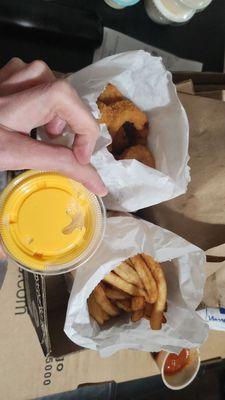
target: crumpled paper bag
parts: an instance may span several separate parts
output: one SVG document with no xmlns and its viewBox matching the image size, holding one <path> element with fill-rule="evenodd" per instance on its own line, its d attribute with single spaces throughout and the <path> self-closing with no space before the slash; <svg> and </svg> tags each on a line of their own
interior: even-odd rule
<svg viewBox="0 0 225 400">
<path fill-rule="evenodd" d="M 224 243 L 225 231 L 225 214 L 224 209 L 225 187 L 225 106 L 225 102 L 213 99 L 185 94 L 180 94 L 180 98 L 187 113 L 190 125 L 190 145 L 189 149 L 190 155 L 191 181 L 188 187 L 187 193 L 175 199 L 144 210 L 140 214 L 140 216 L 153 222 L 169 229 L 205 250 L 209 249 L 218 245 Z"/>
<path fill-rule="evenodd" d="M 97 252 L 89 262 L 78 269 L 75 273 L 75 278 L 68 306 L 64 330 L 68 337 L 78 345 L 99 351 L 102 357 L 108 356 L 121 349 L 136 349 L 150 352 L 163 350 L 177 352 L 184 347 L 189 348 L 199 346 L 207 337 L 208 327 L 194 311 L 202 299 L 205 278 L 204 271 L 205 256 L 203 251 L 173 233 L 146 221 L 128 216 L 122 216 L 108 218 L 105 236 L 101 245 Z M 165 314 L 167 321 L 158 332 L 150 329 L 148 320 L 143 319 L 135 323 L 129 321 L 129 316 L 124 315 L 107 322 L 101 329 L 96 322 L 89 315 L 87 305 L 87 299 L 94 288 L 104 277 L 108 273 L 122 261 L 129 257 L 142 252 L 152 255 L 155 259 L 161 263 L 166 277 L 168 288 L 168 308 Z"/>
<path fill-rule="evenodd" d="M 135 160 L 125 160 L 117 161 L 107 149 L 107 145 L 111 143 L 111 138 L 105 124 L 100 126 L 101 136 L 98 141 L 91 161 L 99 173 L 110 193 L 103 199 L 107 209 L 122 211 L 133 211 L 171 199 L 185 192 L 189 179 L 189 169 L 187 165 L 188 157 L 188 146 L 189 128 L 186 114 L 177 96 L 175 87 L 172 82 L 171 75 L 162 64 L 161 58 L 152 56 L 141 50 L 123 53 L 103 59 L 71 75 L 67 79 L 75 88 L 83 100 L 92 111 L 95 118 L 99 118 L 100 114 L 96 102 L 97 98 L 109 82 L 117 86 L 121 93 L 148 114 L 150 126 L 148 144 L 154 155 L 156 162 L 156 169 L 150 168 Z M 53 140 L 56 143 L 72 145 L 74 137 L 67 130 L 62 137 Z"/>
<path fill-rule="evenodd" d="M 206 252 L 208 261 L 205 265 L 206 283 L 205 282 L 204 293 L 202 302 L 202 306 L 218 308 L 222 307 L 225 308 L 225 244 L 221 245 L 211 249 Z"/>
</svg>

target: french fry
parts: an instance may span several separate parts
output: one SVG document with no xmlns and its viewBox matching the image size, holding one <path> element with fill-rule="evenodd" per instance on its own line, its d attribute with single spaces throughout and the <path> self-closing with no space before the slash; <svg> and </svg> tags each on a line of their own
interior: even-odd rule
<svg viewBox="0 0 225 400">
<path fill-rule="evenodd" d="M 109 319 L 109 315 L 102 309 L 96 301 L 94 296 L 92 292 L 87 301 L 88 305 L 89 313 L 96 322 L 98 322 L 99 325 L 102 325 L 105 321 Z"/>
<path fill-rule="evenodd" d="M 137 311 L 143 309 L 144 309 L 145 305 L 145 298 L 141 296 L 134 296 L 133 298 L 132 296 L 131 303 L 131 307 L 132 311 Z"/>
<path fill-rule="evenodd" d="M 145 287 L 144 286 L 139 276 L 135 270 L 126 262 L 123 262 L 113 270 L 118 275 L 123 279 L 128 282 L 137 286 L 141 288 Z"/>
<path fill-rule="evenodd" d="M 143 259 L 140 255 L 137 255 L 133 257 L 132 256 L 131 261 L 134 267 L 141 279 L 143 283 L 147 293 L 147 302 L 151 303 L 155 303 L 157 299 L 158 292 L 156 283 L 154 279 L 153 275 Z"/>
<path fill-rule="evenodd" d="M 105 292 L 104 289 L 104 285 L 101 283 L 95 287 L 93 293 L 96 301 L 105 312 L 111 316 L 115 316 L 119 314 L 119 311 L 117 307 L 113 304 L 111 302 L 107 297 Z"/>
<path fill-rule="evenodd" d="M 104 277 L 104 281 L 117 288 L 120 289 L 125 292 L 128 293 L 133 296 L 146 296 L 146 294 L 144 290 L 132 284 L 125 281 L 114 273 L 115 272 L 110 272 L 109 274 Z"/>
<path fill-rule="evenodd" d="M 144 310 L 142 309 L 143 310 L 139 310 L 132 312 L 131 318 L 132 322 L 136 322 L 140 320 L 144 315 Z"/>
<path fill-rule="evenodd" d="M 133 266 L 132 262 L 128 259 L 125 260 L 126 264 L 127 264 L 134 269 Z"/>
<path fill-rule="evenodd" d="M 124 299 L 126 300 L 117 300 L 116 303 L 117 307 L 127 312 L 131 312 L 131 301 L 128 299 Z"/>
<path fill-rule="evenodd" d="M 129 295 L 121 290 L 114 287 L 105 287 L 105 292 L 107 297 L 112 300 L 124 300 L 128 298 L 129 296 Z"/>
<path fill-rule="evenodd" d="M 153 307 L 153 304 L 147 303 L 145 304 L 144 317 L 149 320 L 150 320 Z"/>
<path fill-rule="evenodd" d="M 163 271 L 159 263 L 154 260 L 151 256 L 145 254 L 141 254 L 146 263 L 148 267 L 151 271 L 154 278 L 157 283 L 158 291 L 158 296 L 157 300 L 154 305 L 153 308 L 150 320 L 150 325 L 152 329 L 156 330 L 161 329 L 162 324 L 163 320 L 163 313 L 165 309 L 166 305 L 167 295 L 167 286 Z"/>
</svg>

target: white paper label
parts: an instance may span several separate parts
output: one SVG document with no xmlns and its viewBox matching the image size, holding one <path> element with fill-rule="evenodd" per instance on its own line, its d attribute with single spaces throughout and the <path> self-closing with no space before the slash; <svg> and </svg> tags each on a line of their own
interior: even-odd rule
<svg viewBox="0 0 225 400">
<path fill-rule="evenodd" d="M 214 330 L 216 330 L 225 331 L 225 308 L 210 308 L 206 307 L 205 309 L 199 310 L 197 312 L 205 322 L 207 322 L 209 326 L 209 329 Z"/>
</svg>

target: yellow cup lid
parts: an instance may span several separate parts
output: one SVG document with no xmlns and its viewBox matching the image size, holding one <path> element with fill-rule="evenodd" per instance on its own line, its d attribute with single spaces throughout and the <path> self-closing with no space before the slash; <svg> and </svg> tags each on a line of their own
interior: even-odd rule
<svg viewBox="0 0 225 400">
<path fill-rule="evenodd" d="M 16 184 L 6 189 L 0 210 L 1 223 L 0 228 L 0 232 L 4 244 L 8 252 L 24 265 L 28 265 L 31 268 L 45 268 L 46 264 L 67 262 L 79 256 L 89 244 L 93 235 L 95 224 L 95 213 L 92 195 L 81 184 L 56 173 L 47 172 L 45 173 L 29 171 L 21 175 Z"/>
</svg>

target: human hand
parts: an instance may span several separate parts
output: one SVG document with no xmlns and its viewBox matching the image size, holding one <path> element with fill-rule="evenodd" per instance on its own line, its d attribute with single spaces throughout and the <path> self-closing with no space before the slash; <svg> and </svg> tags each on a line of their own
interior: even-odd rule
<svg viewBox="0 0 225 400">
<path fill-rule="evenodd" d="M 60 172 L 82 183 L 91 191 L 99 195 L 105 195 L 107 191 L 101 179 L 95 170 L 89 163 L 99 132 L 98 125 L 87 108 L 82 102 L 74 89 L 65 80 L 57 80 L 46 64 L 41 61 L 35 61 L 27 65 L 21 60 L 16 58 L 12 60 L 0 70 L 0 171 L 11 170 L 29 169 L 48 170 Z M 72 150 L 62 146 L 51 145 L 31 139 L 28 134 L 34 128 L 44 125 L 48 133 L 52 135 L 60 135 L 67 123 L 76 135 Z"/>
</svg>

